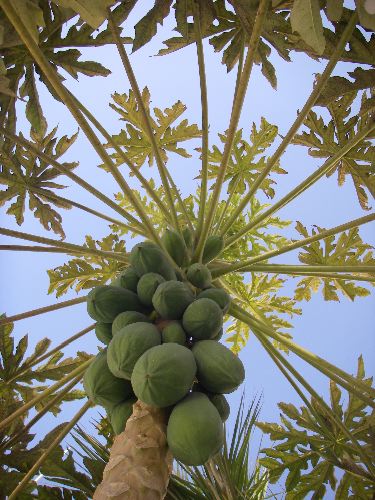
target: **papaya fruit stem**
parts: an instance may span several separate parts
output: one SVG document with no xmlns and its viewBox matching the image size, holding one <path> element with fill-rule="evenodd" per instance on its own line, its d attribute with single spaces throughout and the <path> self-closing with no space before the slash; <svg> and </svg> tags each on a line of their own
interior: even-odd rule
<svg viewBox="0 0 375 500">
<path fill-rule="evenodd" d="M 86 302 L 86 296 L 80 297 L 73 299 L 71 299 L 47 306 L 31 310 L 8 317 L 4 317 L 0 319 L 0 326 L 31 317 L 43 314 L 52 311 L 71 306 L 77 304 L 81 303 Z"/>
<path fill-rule="evenodd" d="M 113 148 L 141 183 L 146 191 L 155 202 L 163 213 L 168 221 L 170 218 L 170 214 L 166 206 L 162 201 L 155 190 L 151 186 L 148 180 L 144 177 L 140 171 L 131 161 L 125 153 L 113 139 L 111 135 L 106 130 L 89 110 L 68 90 L 70 94 L 79 108 Z"/>
<path fill-rule="evenodd" d="M 243 198 L 238 206 L 223 228 L 221 234 L 224 237 L 234 222 L 250 201 L 263 181 L 267 176 L 285 151 L 288 146 L 292 141 L 295 135 L 320 95 L 332 72 L 338 62 L 347 42 L 351 37 L 355 28 L 358 18 L 357 12 L 355 11 L 342 34 L 340 39 L 331 56 L 322 74 L 316 82 L 310 95 L 303 107 L 298 113 L 297 117 L 274 154 L 268 161 L 263 171 L 258 177 L 252 185 L 248 193 Z"/>
<path fill-rule="evenodd" d="M 48 163 L 61 173 L 65 175 L 94 196 L 121 215 L 133 225 L 130 230 L 136 233 L 144 236 L 145 234 L 144 229 L 141 223 L 129 213 L 122 208 L 117 204 L 79 176 L 71 171 L 51 156 L 40 150 L 36 146 L 26 139 L 14 134 L 0 126 L 0 131 L 9 139 L 22 146 L 37 155 L 39 158 Z"/>
<path fill-rule="evenodd" d="M 72 388 L 82 379 L 83 375 L 81 374 L 74 379 L 46 404 L 41 411 L 36 414 L 22 429 L 8 440 L 3 442 L 0 447 L 3 450 L 8 449 L 14 445 L 18 440 L 21 437 L 51 409 L 54 405 L 62 400 L 65 395 L 69 393 Z M 8 384 L 11 381 L 7 381 Z"/>
<path fill-rule="evenodd" d="M 355 137 L 344 146 L 333 156 L 329 159 L 319 168 L 315 172 L 309 176 L 286 195 L 267 210 L 256 217 L 239 231 L 231 237 L 227 238 L 225 248 L 229 247 L 247 233 L 252 230 L 257 228 L 279 210 L 287 205 L 310 187 L 325 175 L 329 173 L 344 156 L 356 145 L 375 130 L 375 123 L 372 123 L 369 127 L 365 128 L 355 135 Z"/>
<path fill-rule="evenodd" d="M 231 190 L 228 194 L 227 201 L 226 199 L 225 205 L 221 213 L 218 221 L 215 227 L 214 234 L 218 234 L 225 218 L 226 214 L 231 202 L 233 195 L 235 194 L 238 183 L 239 183 L 240 177 L 238 176 Z M 235 91 L 235 95 L 237 94 L 241 75 L 243 66 L 244 58 L 245 46 L 245 42 L 243 38 L 242 45 L 239 57 L 238 67 L 236 81 Z"/>
<path fill-rule="evenodd" d="M 257 12 L 251 37 L 249 42 L 247 54 L 240 80 L 234 99 L 227 136 L 221 163 L 219 167 L 214 189 L 208 211 L 207 217 L 203 224 L 203 228 L 199 235 L 198 243 L 193 258 L 193 262 L 197 261 L 201 262 L 204 246 L 206 239 L 211 233 L 211 229 L 215 216 L 223 183 L 224 181 L 233 143 L 239 120 L 250 77 L 265 19 L 269 4 L 269 0 L 261 0 Z"/>
<path fill-rule="evenodd" d="M 134 194 L 132 190 L 114 163 L 99 139 L 80 110 L 78 108 L 72 96 L 67 92 L 56 71 L 32 37 L 9 0 L 1 0 L 1 5 L 5 14 L 12 25 L 27 48 L 33 58 L 59 97 L 72 114 L 96 152 L 101 159 L 133 206 L 142 222 L 146 227 L 150 236 L 157 242 L 159 241 L 158 236 L 147 216 L 143 208 L 141 203 Z"/>
<path fill-rule="evenodd" d="M 194 26 L 196 42 L 197 56 L 200 82 L 201 104 L 202 141 L 202 152 L 200 198 L 198 217 L 196 232 L 197 236 L 201 233 L 203 225 L 206 206 L 208 175 L 208 158 L 209 138 L 208 134 L 209 130 L 208 115 L 208 105 L 207 88 L 204 53 L 202 41 L 202 36 L 200 18 L 200 4 L 194 1 L 193 4 Z"/>
<path fill-rule="evenodd" d="M 61 442 L 74 426 L 82 417 L 92 405 L 91 401 L 87 401 L 71 420 L 70 422 L 66 424 L 56 437 L 31 468 L 11 494 L 8 500 L 15 500 L 24 488 L 32 478 L 41 466 L 46 460 L 50 454 Z"/>
<path fill-rule="evenodd" d="M 355 280 L 369 282 L 375 282 L 375 276 L 365 275 L 358 275 L 357 273 L 375 273 L 375 265 L 299 265 L 269 264 L 255 264 L 242 269 L 242 272 L 255 272 L 281 274 L 296 276 L 306 276 L 346 280 Z M 210 270 L 225 269 L 226 265 L 214 265 Z M 354 273 L 356 274 L 346 274 L 349 273 Z"/>
<path fill-rule="evenodd" d="M 16 375 L 10 379 L 6 380 L 7 384 L 9 384 L 24 374 L 34 366 L 40 363 L 65 347 L 74 341 L 80 338 L 87 333 L 88 333 L 94 329 L 96 324 L 95 323 L 80 331 L 74 335 L 70 337 L 43 355 L 34 359 L 28 364 L 23 366 L 24 369 L 21 371 L 16 373 Z"/>
<path fill-rule="evenodd" d="M 232 303 L 230 307 L 229 313 L 252 328 L 256 328 L 258 332 L 260 331 L 262 336 L 266 335 L 283 345 L 299 357 L 303 359 L 329 378 L 336 380 L 336 382 L 347 389 L 350 387 L 350 391 L 355 393 L 358 397 L 369 405 L 375 408 L 375 403 L 368 395 L 375 398 L 375 389 L 347 373 L 343 370 L 311 352 L 282 335 L 278 333 L 259 320 L 255 318 L 241 308 Z"/>
<path fill-rule="evenodd" d="M 134 72 L 120 36 L 118 28 L 115 23 L 109 7 L 107 10 L 109 25 L 114 39 L 126 74 L 128 78 L 143 117 L 144 125 L 146 129 L 148 138 L 150 140 L 153 152 L 164 189 L 166 194 L 174 228 L 180 233 L 181 233 L 171 190 L 167 176 L 167 169 L 162 159 L 156 140 L 149 115 L 146 109 Z"/>
<path fill-rule="evenodd" d="M 121 262 L 128 263 L 128 259 L 126 254 L 117 252 L 109 252 L 69 243 L 58 240 L 37 236 L 29 233 L 25 233 L 20 231 L 16 231 L 0 227 L 0 234 L 8 236 L 35 242 L 54 246 L 65 250 L 65 253 L 69 254 L 72 250 L 72 253 L 77 253 L 87 255 L 94 255 L 107 258 L 108 259 L 116 260 Z"/>
<path fill-rule="evenodd" d="M 375 214 L 369 214 L 369 215 L 358 218 L 330 229 L 321 231 L 321 232 L 307 238 L 302 239 L 290 244 L 284 246 L 279 249 L 267 252 L 263 254 L 244 261 L 230 264 L 219 270 L 212 269 L 211 273 L 214 278 L 233 272 L 245 272 L 244 269 L 249 270 L 249 266 L 267 260 L 272 257 L 280 255 L 305 246 L 309 244 L 326 238 L 330 236 L 375 220 Z"/>
<path fill-rule="evenodd" d="M 49 247 L 34 245 L 0 245 L 0 250 L 5 251 L 26 251 L 42 253 L 44 252 L 49 253 L 61 253 L 65 254 L 70 253 L 66 250 L 58 247 Z M 72 251 L 71 250 L 71 254 L 81 255 L 81 252 L 76 251 Z"/>
<path fill-rule="evenodd" d="M 25 413 L 41 401 L 48 396 L 52 394 L 61 387 L 85 371 L 92 361 L 91 359 L 85 361 L 79 366 L 73 370 L 67 375 L 63 377 L 63 378 L 40 393 L 35 397 L 26 403 L 6 418 L 0 422 L 0 429 L 4 428 L 11 424 L 14 420 Z"/>
</svg>

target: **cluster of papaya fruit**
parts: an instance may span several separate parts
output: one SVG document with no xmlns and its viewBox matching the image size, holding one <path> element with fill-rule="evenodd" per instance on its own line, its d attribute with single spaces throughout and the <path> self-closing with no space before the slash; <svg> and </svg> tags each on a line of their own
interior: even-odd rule
<svg viewBox="0 0 375 500">
<path fill-rule="evenodd" d="M 97 321 L 95 334 L 107 347 L 96 356 L 84 375 L 84 386 L 87 394 L 94 403 L 104 406 L 116 434 L 122 432 L 132 412 L 132 406 L 137 399 L 149 405 L 168 410 L 167 440 L 174 457 L 187 465 L 199 465 L 204 463 L 222 447 L 224 438 L 223 422 L 228 418 L 230 409 L 224 395 L 232 392 L 242 383 L 245 374 L 242 362 L 227 348 L 219 342 L 223 332 L 223 317 L 229 309 L 231 299 L 224 289 L 213 287 L 210 270 L 204 263 L 189 264 L 189 246 L 185 231 L 184 240 L 176 233 L 169 231 L 162 237 L 165 248 L 181 270 L 181 275 L 163 251 L 156 245 L 147 241 L 134 246 L 129 256 L 130 266 L 110 285 L 98 286 L 89 293 L 87 300 L 88 314 Z M 203 262 L 211 260 L 214 250 L 218 253 L 218 242 L 212 239 L 206 244 Z"/>
</svg>

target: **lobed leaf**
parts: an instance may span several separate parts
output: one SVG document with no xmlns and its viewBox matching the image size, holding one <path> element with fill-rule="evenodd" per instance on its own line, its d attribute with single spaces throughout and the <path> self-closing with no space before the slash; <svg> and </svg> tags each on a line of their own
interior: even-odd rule
<svg viewBox="0 0 375 500">
<path fill-rule="evenodd" d="M 281 417 L 281 424 L 271 423 L 257 423 L 256 425 L 275 442 L 273 448 L 263 448 L 260 463 L 269 470 L 271 483 L 277 481 L 285 470 L 289 470 L 285 484 L 287 492 L 286 499 L 302 499 L 309 495 L 317 499 L 326 498 L 329 489 L 335 492 L 335 499 L 362 498 L 371 498 L 375 491 L 371 478 L 347 435 L 327 417 L 326 412 L 317 401 L 311 400 L 312 413 L 310 408 L 303 406 L 299 409 L 290 404 L 280 403 Z M 351 394 L 345 411 L 343 407 L 341 390 L 331 381 L 330 388 L 332 410 L 339 419 L 357 439 L 370 458 L 374 456 L 374 447 L 371 431 L 373 417 L 367 405 Z M 372 379 L 364 379 L 363 359 L 359 357 L 357 378 L 371 385 Z M 340 468 L 345 473 L 337 483 L 336 475 Z M 292 425 L 286 417 L 293 419 Z"/>
<path fill-rule="evenodd" d="M 51 270 L 47 271 L 50 282 L 48 293 L 56 292 L 56 297 L 60 297 L 70 289 L 75 289 L 77 292 L 81 290 L 90 289 L 96 286 L 107 283 L 110 280 L 114 279 L 117 273 L 124 268 L 124 264 L 112 259 L 106 259 L 101 257 L 91 256 L 86 256 L 81 258 L 75 257 L 66 263 Z M 106 251 L 121 252 L 125 252 L 125 246 L 124 241 L 119 239 L 117 235 L 112 233 L 101 240 L 94 241 L 91 236 L 86 236 L 86 240 L 83 246 L 90 248 Z"/>
<path fill-rule="evenodd" d="M 10 150 L 2 149 L 0 153 L 0 160 L 2 168 L 0 175 L 0 183 L 6 186 L 5 190 L 0 192 L 0 207 L 11 200 L 15 200 L 6 212 L 10 215 L 14 215 L 18 226 L 23 224 L 27 197 L 29 198 L 29 209 L 46 230 L 51 230 L 65 238 L 65 234 L 63 230 L 61 215 L 52 208 L 50 203 L 59 208 L 71 209 L 71 205 L 65 201 L 49 196 L 54 194 L 53 189 L 61 189 L 66 187 L 53 181 L 62 174 L 57 169 L 51 166 L 30 150 L 22 146 L 14 145 Z M 44 132 L 43 119 L 31 133 L 34 145 L 40 150 L 57 160 L 63 154 L 68 150 L 77 138 L 77 133 L 70 137 L 64 136 L 58 140 L 55 136 L 57 128 L 53 129 L 49 134 L 41 136 L 39 132 Z M 64 167 L 72 170 L 77 167 L 77 163 L 63 163 Z"/>
<path fill-rule="evenodd" d="M 361 130 L 369 126 L 372 120 L 371 106 L 366 114 L 365 110 L 360 114 L 351 115 L 353 102 L 356 96 L 356 92 L 350 92 L 329 103 L 327 108 L 332 120 L 326 125 L 322 117 L 318 117 L 316 113 L 311 110 L 303 125 L 309 130 L 294 137 L 293 143 L 308 147 L 310 156 L 322 158 L 328 158 L 339 152 L 341 148 Z M 368 192 L 373 198 L 375 194 L 375 173 L 372 167 L 375 161 L 375 148 L 369 139 L 365 138 L 343 156 L 339 162 L 328 172 L 327 177 L 337 171 L 339 185 L 343 184 L 347 176 L 351 177 L 355 187 L 359 203 L 363 209 L 369 210 L 368 199 Z M 368 99 L 365 92 L 362 96 L 362 106 Z"/>
<path fill-rule="evenodd" d="M 355 265 L 366 264 L 371 265 L 375 264 L 375 260 L 373 256 L 373 247 L 363 242 L 359 234 L 358 228 L 354 228 L 335 236 L 331 236 L 321 241 L 315 242 L 307 246 L 303 247 L 303 251 L 299 253 L 299 259 L 303 264 L 312 265 Z M 295 290 L 295 299 L 310 301 L 313 292 L 317 292 L 322 285 L 323 296 L 325 300 L 339 301 L 339 292 L 351 300 L 353 300 L 357 297 L 369 296 L 370 292 L 367 287 L 371 286 L 370 281 L 365 287 L 357 285 L 355 280 L 314 277 L 306 277 L 299 281 Z M 297 231 L 305 238 L 311 235 L 299 221 L 296 226 Z M 312 230 L 312 235 L 319 234 L 323 229 L 319 227 Z M 354 277 L 363 275 L 363 273 L 352 273 Z"/>
<path fill-rule="evenodd" d="M 148 134 L 144 121 L 142 113 L 138 106 L 136 99 L 132 90 L 130 90 L 129 95 L 125 94 L 120 95 L 116 93 L 112 96 L 115 104 L 110 103 L 110 106 L 121 116 L 121 120 L 126 122 L 126 128 L 121 130 L 119 134 L 112 136 L 117 145 L 123 147 L 126 154 L 135 165 L 139 168 L 147 161 L 151 167 L 155 160 L 151 142 L 148 138 Z M 152 118 L 150 107 L 150 93 L 146 86 L 142 93 L 142 98 L 146 108 L 150 114 L 152 127 L 154 131 L 155 138 L 160 150 L 162 158 L 165 163 L 168 160 L 167 151 L 176 153 L 184 157 L 192 156 L 183 148 L 178 145 L 182 142 L 190 140 L 201 136 L 201 132 L 196 124 L 190 125 L 186 119 L 179 122 L 176 126 L 172 126 L 186 110 L 186 106 L 179 101 L 163 111 L 157 108 L 152 109 L 156 118 Z M 116 153 L 111 155 L 117 165 L 123 164 L 123 159 Z M 106 148 L 111 148 L 111 144 L 106 144 Z"/>
</svg>

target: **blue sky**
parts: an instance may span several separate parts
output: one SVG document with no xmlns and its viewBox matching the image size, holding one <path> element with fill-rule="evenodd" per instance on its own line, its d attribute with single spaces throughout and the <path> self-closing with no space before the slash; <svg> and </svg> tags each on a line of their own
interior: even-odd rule
<svg viewBox="0 0 375 500">
<path fill-rule="evenodd" d="M 358 356 L 363 352 L 367 373 L 374 374 L 375 332 L 375 310 L 373 297 L 350 301 L 343 297 L 339 303 L 324 302 L 320 293 L 314 295 L 310 302 L 301 304 L 303 315 L 293 319 L 295 341 L 351 373 L 355 372 Z M 292 54 L 293 63 L 288 63 L 275 56 L 273 60 L 278 78 L 278 91 L 274 91 L 262 75 L 258 66 L 254 67 L 240 122 L 245 138 L 249 136 L 252 121 L 258 125 L 262 116 L 279 127 L 279 134 L 285 134 L 310 93 L 315 73 L 322 72 L 325 65 L 298 54 Z M 195 48 L 191 47 L 164 57 L 152 57 L 161 46 L 161 41 L 169 36 L 172 25 L 168 22 L 153 42 L 130 57 L 140 86 L 148 85 L 153 105 L 163 109 L 180 100 L 187 105 L 185 116 L 191 123 L 200 123 L 200 97 Z M 47 295 L 48 281 L 46 270 L 61 265 L 69 259 L 62 255 L 2 252 L 1 271 L 4 283 L 1 293 L 2 310 L 9 315 L 53 303 L 56 298 Z M 328 228 L 364 215 L 359 205 L 350 179 L 339 189 L 335 175 L 328 179 L 324 177 L 305 193 L 278 213 L 282 219 L 300 221 L 310 229 L 313 224 Z M 118 133 L 121 127 L 116 114 L 107 106 L 112 92 L 128 93 L 130 86 L 121 66 L 115 49 L 111 47 L 85 51 L 84 57 L 100 61 L 113 72 L 108 78 L 81 77 L 78 83 L 68 78 L 67 85 L 112 133 Z M 244 386 L 248 400 L 257 394 L 263 393 L 262 421 L 277 421 L 279 414 L 276 404 L 280 401 L 299 403 L 299 399 L 255 339 L 251 336 L 249 342 L 240 355 L 246 368 L 246 380 Z M 217 135 L 228 127 L 236 70 L 228 74 L 220 63 L 220 55 L 214 53 L 212 47 L 205 43 L 209 100 L 210 144 L 218 144 Z M 55 345 L 91 323 L 83 304 L 73 307 L 16 323 L 15 334 L 17 339 L 27 332 L 32 346 L 43 336 L 50 337 Z M 79 139 L 63 159 L 81 161 L 77 173 L 111 197 L 118 190 L 111 176 L 97 168 L 98 158 L 81 133 Z M 289 174 L 277 177 L 276 201 L 320 166 L 321 162 L 308 156 L 306 148 L 291 146 L 282 158 L 281 165 Z M 63 213 L 66 241 L 81 244 L 86 233 L 100 239 L 108 234 L 108 227 L 103 221 L 74 209 Z M 195 191 L 198 182 L 194 180 L 201 165 L 195 152 L 189 161 L 170 154 L 169 168 L 184 196 Z M 78 129 L 65 109 L 51 98 L 41 85 L 40 92 L 50 129 L 58 124 L 60 135 L 73 133 Z M 290 354 L 295 364 L 321 394 L 327 395 L 328 381 Z M 100 202 L 64 178 L 67 189 L 58 194 L 98 208 Z M 36 429 L 40 438 L 53 425 L 68 419 L 81 404 L 71 403 L 58 418 L 48 417 Z M 98 345 L 94 336 L 89 334 L 64 350 L 73 356 L 78 349 L 95 353 Z M 20 230 L 54 238 L 52 233 L 47 234 L 28 213 Z M 375 244 L 374 224 L 361 227 L 360 234 L 366 243 Z M 272 262 L 298 263 L 296 251 Z M 15 229 L 19 228 L 2 210 L 2 226 Z M 351 64 L 338 64 L 334 74 L 344 74 L 352 69 Z M 240 389 L 229 398 L 235 412 L 241 393 Z M 283 291 L 283 295 L 293 294 L 294 281 L 289 280 Z M 143 174 L 155 176 L 155 169 L 144 165 Z M 297 238 L 293 224 L 283 234 Z M 28 132 L 28 125 L 20 117 L 19 128 Z M 74 291 L 59 299 L 64 300 L 77 296 Z M 139 15 L 136 9 L 129 21 L 129 26 Z M 198 141 L 191 141 L 191 149 L 199 145 Z M 102 205 L 104 213 L 116 216 Z M 82 421 L 89 430 L 88 417 Z M 96 407 L 87 416 L 96 416 Z M 134 178 L 129 178 L 130 185 L 135 186 Z M 127 169 L 122 171 L 128 181 Z M 130 240 L 127 244 L 129 250 L 133 244 Z M 230 419 L 229 430 L 234 423 Z"/>
</svg>

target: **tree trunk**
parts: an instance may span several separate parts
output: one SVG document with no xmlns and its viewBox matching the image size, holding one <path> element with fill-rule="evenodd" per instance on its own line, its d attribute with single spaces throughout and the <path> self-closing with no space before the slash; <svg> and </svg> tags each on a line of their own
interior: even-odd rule
<svg viewBox="0 0 375 500">
<path fill-rule="evenodd" d="M 166 430 L 167 416 L 165 410 L 148 406 L 138 400 L 133 407 L 133 414 L 128 420 L 124 431 L 115 438 L 110 454 L 110 459 L 104 470 L 102 483 L 98 486 L 92 500 L 159 500 L 165 497 L 172 468 L 172 462 L 173 458 L 168 448 L 166 438 Z"/>
</svg>

